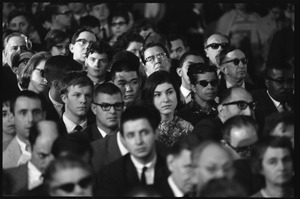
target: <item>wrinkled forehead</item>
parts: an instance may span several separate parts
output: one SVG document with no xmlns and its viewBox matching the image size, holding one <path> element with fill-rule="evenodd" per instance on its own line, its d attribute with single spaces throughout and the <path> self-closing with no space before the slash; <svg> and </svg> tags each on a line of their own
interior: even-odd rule
<svg viewBox="0 0 300 199">
<path fill-rule="evenodd" d="M 79 34 L 77 39 L 85 39 L 89 41 L 96 41 L 96 38 L 94 34 L 88 31 L 84 31 Z"/>
<path fill-rule="evenodd" d="M 213 34 L 215 35 L 211 35 L 207 40 L 207 45 L 213 43 L 228 43 L 228 39 L 227 38 L 223 36 L 218 34 Z"/>
<path fill-rule="evenodd" d="M 26 45 L 25 39 L 21 36 L 15 35 L 17 36 L 13 36 L 10 38 L 9 39 L 7 42 L 7 45 L 15 46 L 16 45 L 20 45 L 18 46 L 22 45 Z"/>
<path fill-rule="evenodd" d="M 242 100 L 240 101 L 252 102 L 253 100 L 253 99 L 250 93 L 249 93 L 245 90 L 241 88 L 242 89 L 238 88 L 236 88 L 232 91 L 229 102 L 235 101 L 239 101 Z"/>
<path fill-rule="evenodd" d="M 227 53 L 226 57 L 230 59 L 230 58 L 234 58 L 232 59 L 237 58 L 245 58 L 245 54 L 240 50 L 238 49 L 234 49 L 236 50 L 231 51 L 228 53 Z"/>
</svg>

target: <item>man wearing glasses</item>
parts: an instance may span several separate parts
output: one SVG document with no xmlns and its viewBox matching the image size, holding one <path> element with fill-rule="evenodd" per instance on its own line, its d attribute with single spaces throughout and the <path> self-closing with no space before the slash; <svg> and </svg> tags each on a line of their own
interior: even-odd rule
<svg viewBox="0 0 300 199">
<path fill-rule="evenodd" d="M 93 31 L 87 28 L 82 28 L 75 32 L 71 40 L 71 42 L 69 46 L 70 52 L 73 53 L 73 59 L 78 62 L 83 66 L 83 70 L 84 68 L 84 64 L 87 57 L 87 50 L 90 43 L 93 42 L 97 41 L 97 38 Z"/>
<path fill-rule="evenodd" d="M 170 72 L 171 64 L 171 59 L 170 57 L 167 49 L 163 44 L 159 43 L 149 43 L 143 48 L 142 52 L 142 56 L 141 56 L 143 64 L 144 64 L 144 69 L 147 76 L 147 77 L 151 75 L 153 72 L 163 70 L 169 72 Z"/>
<path fill-rule="evenodd" d="M 218 94 L 219 95 L 226 89 L 231 87 L 236 86 L 244 88 L 248 91 L 250 92 L 254 90 L 255 86 L 251 83 L 247 81 L 247 68 L 248 60 L 243 52 L 239 49 L 234 48 L 230 48 L 226 50 L 221 52 L 217 57 L 219 61 L 219 66 L 222 73 L 219 87 Z"/>
<path fill-rule="evenodd" d="M 218 113 L 217 117 L 210 119 L 205 119 L 200 121 L 194 128 L 193 133 L 197 135 L 200 140 L 204 140 L 211 139 L 219 142 L 222 138 L 221 128 L 225 122 L 230 118 L 236 115 L 243 115 L 254 116 L 254 111 L 256 104 L 253 100 L 252 95 L 242 87 L 233 87 L 225 90 L 221 95 L 219 100 L 219 104 L 217 108 L 218 109 Z"/>
<path fill-rule="evenodd" d="M 253 91 L 253 95 L 254 99 L 258 101 L 258 105 L 255 111 L 255 115 L 261 127 L 264 123 L 264 119 L 272 113 L 276 112 L 293 111 L 294 109 L 294 73 L 292 65 L 287 62 L 281 61 L 268 62 L 265 77 L 265 85 L 267 89 L 262 89 Z"/>
</svg>

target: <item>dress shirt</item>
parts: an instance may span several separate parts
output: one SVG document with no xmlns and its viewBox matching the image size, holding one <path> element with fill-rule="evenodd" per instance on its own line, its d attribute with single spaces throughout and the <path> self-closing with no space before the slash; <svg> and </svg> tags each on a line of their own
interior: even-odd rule
<svg viewBox="0 0 300 199">
<path fill-rule="evenodd" d="M 191 91 L 185 88 L 181 85 L 180 88 L 180 90 L 185 99 L 186 104 L 187 103 L 191 101 Z"/>
<path fill-rule="evenodd" d="M 272 98 L 267 89 L 267 93 L 270 98 L 275 106 L 279 112 L 283 110 L 280 110 L 280 102 L 275 100 L 276 99 Z"/>
<path fill-rule="evenodd" d="M 101 129 L 101 128 L 97 126 L 97 128 L 104 139 L 107 135 L 107 133 Z"/>
<path fill-rule="evenodd" d="M 29 161 L 28 164 L 28 189 L 30 190 L 42 184 L 43 182 L 42 173 L 36 168 L 37 167 L 30 162 L 32 161 Z"/>
<path fill-rule="evenodd" d="M 62 118 L 65 125 L 68 133 L 72 133 L 73 132 L 75 128 L 78 124 L 75 124 L 74 122 L 67 118 L 65 114 L 63 114 L 63 118 Z M 79 125 L 83 128 L 81 129 L 85 129 L 87 126 L 87 120 L 85 120 L 85 121 L 80 124 Z"/>
<path fill-rule="evenodd" d="M 30 151 L 27 151 L 26 148 L 27 144 L 22 141 L 17 137 L 19 136 L 16 136 L 16 139 L 21 151 L 21 155 L 19 159 L 17 164 L 18 166 L 24 164 L 30 160 L 31 159 L 31 155 Z"/>
<path fill-rule="evenodd" d="M 155 165 L 157 160 L 157 156 L 154 157 L 153 160 L 148 163 L 144 165 L 139 162 L 131 155 L 131 159 L 134 165 L 137 170 L 138 175 L 140 180 L 141 180 L 141 178 L 143 167 L 145 167 L 146 165 L 147 169 L 145 173 L 146 181 L 147 186 L 148 185 L 150 185 L 154 183 L 154 179 Z"/>
<path fill-rule="evenodd" d="M 121 136 L 119 130 L 117 133 L 117 143 L 120 150 L 122 156 L 126 155 L 128 152 L 127 148 L 125 147 L 121 141 L 121 137 L 119 136 Z"/>
<path fill-rule="evenodd" d="M 236 86 L 232 84 L 225 80 L 226 84 L 227 89 L 228 88 L 232 88 L 230 87 Z M 244 88 L 245 90 L 245 81 L 243 81 L 242 85 L 240 87 Z"/>
<path fill-rule="evenodd" d="M 173 180 L 174 179 L 170 176 L 172 175 L 170 175 L 167 180 L 168 180 L 168 182 L 172 191 L 173 191 L 175 197 L 183 197 L 184 195 L 184 194 L 178 187 Z"/>
<path fill-rule="evenodd" d="M 50 92 L 50 90 L 48 94 L 50 100 L 52 103 L 56 111 L 58 112 L 59 116 L 62 116 L 63 104 L 56 101 L 51 97 Z"/>
</svg>

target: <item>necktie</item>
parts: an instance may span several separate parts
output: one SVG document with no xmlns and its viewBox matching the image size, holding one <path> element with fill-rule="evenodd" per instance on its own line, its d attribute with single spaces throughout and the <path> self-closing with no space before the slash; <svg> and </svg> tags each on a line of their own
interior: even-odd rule
<svg viewBox="0 0 300 199">
<path fill-rule="evenodd" d="M 74 128 L 74 132 L 80 132 L 83 128 L 79 125 L 78 125 Z"/>
<path fill-rule="evenodd" d="M 142 171 L 141 180 L 141 184 L 143 185 L 147 185 L 146 180 L 145 171 L 146 173 L 147 168 L 148 167 L 144 166 Z"/>
<path fill-rule="evenodd" d="M 101 29 L 102 34 L 102 38 L 103 40 L 107 40 L 107 36 L 106 29 L 107 28 L 103 27 Z"/>
<path fill-rule="evenodd" d="M 285 110 L 286 112 L 285 107 L 284 103 L 281 102 L 278 106 L 277 108 L 279 112 L 284 112 Z"/>
</svg>

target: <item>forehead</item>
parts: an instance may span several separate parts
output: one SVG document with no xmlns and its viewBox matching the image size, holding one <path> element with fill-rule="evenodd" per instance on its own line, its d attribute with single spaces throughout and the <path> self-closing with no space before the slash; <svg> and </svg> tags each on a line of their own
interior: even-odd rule
<svg viewBox="0 0 300 199">
<path fill-rule="evenodd" d="M 240 89 L 236 89 L 232 91 L 230 101 L 236 101 L 241 100 L 249 102 L 253 100 L 251 94 L 250 94 L 244 90 Z"/>
<path fill-rule="evenodd" d="M 210 36 L 207 41 L 207 44 L 216 43 L 228 43 L 228 42 L 227 38 L 223 36 L 218 34 L 213 34 L 215 35 Z"/>
<path fill-rule="evenodd" d="M 87 93 L 92 93 L 92 87 L 89 85 L 84 86 L 78 85 L 72 85 L 68 87 L 68 91 L 71 92 Z"/>
<path fill-rule="evenodd" d="M 98 93 L 97 96 L 97 101 L 98 103 L 105 102 L 109 103 L 114 102 L 122 102 L 122 98 L 121 93 L 117 93 L 110 95 L 112 94 L 102 93 Z"/>
<path fill-rule="evenodd" d="M 8 41 L 8 45 L 12 45 L 10 46 L 17 45 L 25 45 L 26 43 L 23 37 L 19 36 L 15 36 L 11 37 Z"/>
<path fill-rule="evenodd" d="M 121 16 L 117 16 L 113 17 L 112 21 L 115 22 L 117 21 L 118 22 L 122 21 L 125 22 L 125 19 Z"/>
<path fill-rule="evenodd" d="M 91 53 L 87 56 L 90 57 L 98 59 L 107 59 L 107 55 L 108 54 L 104 53 L 99 54 L 98 52 L 93 52 L 95 53 Z"/>
<path fill-rule="evenodd" d="M 77 39 L 85 39 L 91 41 L 96 41 L 96 38 L 94 34 L 90 32 L 86 31 L 84 31 L 80 33 Z"/>
<path fill-rule="evenodd" d="M 88 171 L 87 171 L 83 169 L 78 167 L 72 168 L 64 168 L 60 167 L 57 172 L 53 175 L 52 182 L 54 184 L 64 184 L 70 182 L 76 182 L 84 176 L 84 177 L 88 175 L 89 174 Z"/>
<path fill-rule="evenodd" d="M 155 91 L 159 92 L 162 91 L 169 90 L 167 89 L 173 88 L 173 85 L 169 83 L 165 82 L 165 83 L 160 84 L 156 86 Z"/>
<path fill-rule="evenodd" d="M 292 77 L 293 75 L 293 74 L 292 70 L 276 69 L 270 69 L 272 70 L 268 70 L 268 75 L 275 78 L 280 77 Z"/>
<path fill-rule="evenodd" d="M 204 61 L 203 57 L 202 57 L 199 55 L 188 55 L 185 59 L 183 63 L 183 64 L 187 64 L 188 62 L 199 63 L 204 63 Z"/>
<path fill-rule="evenodd" d="M 124 80 L 129 81 L 133 79 L 138 78 L 137 72 L 135 71 L 122 71 L 120 72 L 116 72 L 115 77 L 115 81 L 122 80 Z"/>
<path fill-rule="evenodd" d="M 131 48 L 135 48 L 135 47 L 140 49 L 141 48 L 143 44 L 141 42 L 133 41 L 131 42 L 130 42 L 127 49 Z"/>
<path fill-rule="evenodd" d="M 241 58 L 245 57 L 245 55 L 241 50 L 237 49 L 235 50 L 234 50 L 230 52 L 226 55 L 226 57 L 231 58 Z"/>
<path fill-rule="evenodd" d="M 281 158 L 286 156 L 290 156 L 291 155 L 289 150 L 286 148 L 282 148 L 276 147 L 278 148 L 268 147 L 265 152 L 262 158 L 265 159 L 277 158 Z"/>
<path fill-rule="evenodd" d="M 20 15 L 15 17 L 10 21 L 10 25 L 12 23 L 21 22 L 19 21 L 24 22 L 28 23 L 28 21 L 26 17 L 22 15 Z"/>
<path fill-rule="evenodd" d="M 252 144 L 257 141 L 257 135 L 255 130 L 253 126 L 248 125 L 246 126 L 244 125 L 240 127 L 236 127 L 232 128 L 230 132 L 231 142 L 233 142 L 234 146 L 246 146 Z"/>
<path fill-rule="evenodd" d="M 181 39 L 177 39 L 172 41 L 171 42 L 172 47 L 174 47 L 177 46 L 175 47 L 180 46 L 184 46 L 183 43 L 183 41 Z"/>
<path fill-rule="evenodd" d="M 153 46 L 155 47 L 151 47 L 147 49 L 146 50 L 144 54 L 145 54 L 145 57 L 157 54 L 157 53 L 161 53 L 165 51 L 160 47 L 158 46 Z"/>
<path fill-rule="evenodd" d="M 62 5 L 58 6 L 59 11 L 61 12 L 65 11 L 69 11 L 69 9 L 70 11 L 69 6 L 65 5 Z"/>
<path fill-rule="evenodd" d="M 22 109 L 28 109 L 29 107 L 32 108 L 37 108 L 41 109 L 42 108 L 41 101 L 38 99 L 26 97 L 21 97 L 17 98 L 17 99 L 15 103 L 15 110 Z"/>
<path fill-rule="evenodd" d="M 231 161 L 231 159 L 227 151 L 219 146 L 218 146 L 214 144 L 210 144 L 203 150 L 199 160 L 200 164 L 208 164 L 212 163 L 217 164 L 224 164 Z"/>
<path fill-rule="evenodd" d="M 215 73 L 216 72 L 206 72 L 202 74 L 197 74 L 197 80 L 208 79 L 217 79 L 217 77 Z"/>
<path fill-rule="evenodd" d="M 153 130 L 149 121 L 147 120 L 149 119 L 143 118 L 138 118 L 140 119 L 129 120 L 123 123 L 123 130 L 124 134 L 131 132 L 137 132 L 141 130 L 142 129 L 147 129 L 152 131 Z"/>
</svg>

